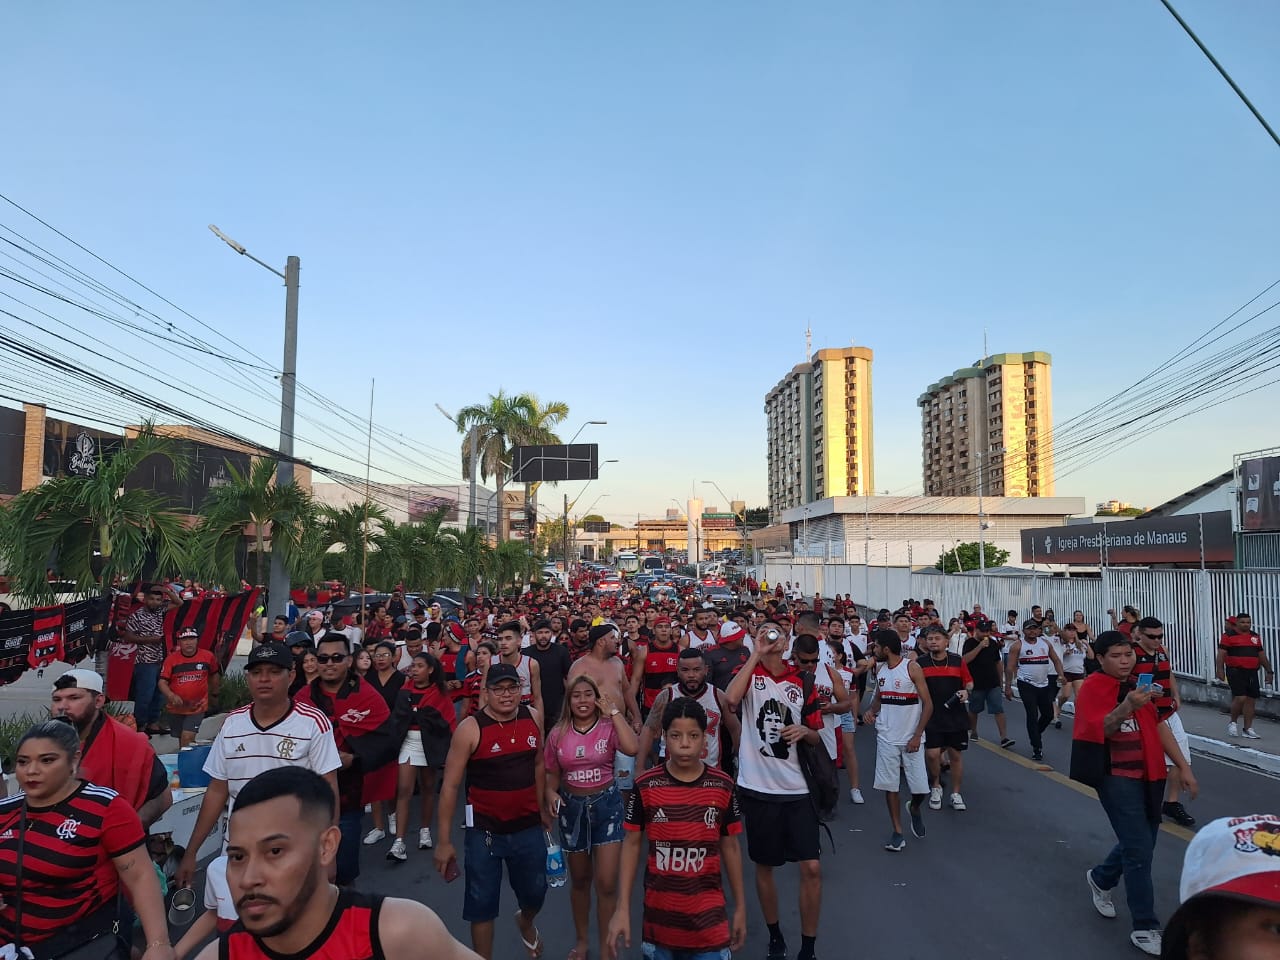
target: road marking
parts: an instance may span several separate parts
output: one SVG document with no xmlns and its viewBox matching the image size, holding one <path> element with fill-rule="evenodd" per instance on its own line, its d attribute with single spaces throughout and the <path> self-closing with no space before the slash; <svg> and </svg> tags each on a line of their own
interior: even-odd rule
<svg viewBox="0 0 1280 960">
<path fill-rule="evenodd" d="M 971 742 L 1022 767 L 1041 774 L 1047 778 L 1096 801 L 1097 795 L 1094 789 L 1063 774 L 1046 764 L 1039 763 L 1012 752 L 984 739 L 975 741 L 971 739 Z M 1165 832 L 1186 842 L 1190 842 L 1195 832 L 1179 825 L 1162 821 L 1160 829 Z"/>
</svg>

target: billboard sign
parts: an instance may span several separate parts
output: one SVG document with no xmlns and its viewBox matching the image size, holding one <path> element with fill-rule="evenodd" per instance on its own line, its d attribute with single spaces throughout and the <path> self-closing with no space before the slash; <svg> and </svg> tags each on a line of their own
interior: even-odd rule
<svg viewBox="0 0 1280 960">
<path fill-rule="evenodd" d="M 445 511 L 442 523 L 459 523 L 460 511 L 458 500 L 451 489 L 446 487 L 417 486 L 410 489 L 408 497 L 407 508 L 409 523 L 419 523 L 434 515 L 441 510 Z"/>
<path fill-rule="evenodd" d="M 1280 531 L 1280 455 L 1245 460 L 1240 463 L 1239 514 L 1241 529 L 1248 532 Z"/>
<path fill-rule="evenodd" d="M 1234 543 L 1230 511 L 1219 511 L 1211 513 L 1027 529 L 1021 531 L 1022 563 L 1083 564 L 1091 565 L 1112 564 L 1197 563 L 1201 561 L 1201 525 L 1203 521 L 1203 558 L 1208 564 L 1234 561 Z"/>
<path fill-rule="evenodd" d="M 591 521 L 589 520 L 582 523 L 582 528 L 584 532 L 593 533 L 608 533 L 611 529 L 611 524 L 607 521 Z"/>
<path fill-rule="evenodd" d="M 512 453 L 512 483 L 552 482 L 596 479 L 598 475 L 598 444 L 573 444 L 571 445 L 517 446 Z"/>
</svg>

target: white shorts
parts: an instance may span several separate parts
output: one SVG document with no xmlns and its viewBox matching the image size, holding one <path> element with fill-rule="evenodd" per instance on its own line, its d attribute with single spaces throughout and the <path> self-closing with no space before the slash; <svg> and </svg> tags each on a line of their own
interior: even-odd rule
<svg viewBox="0 0 1280 960">
<path fill-rule="evenodd" d="M 1191 762 L 1191 754 L 1188 738 L 1178 713 L 1174 712 L 1164 721 L 1173 735 L 1189 766 Z M 1166 754 L 1165 759 L 1166 768 L 1170 768 L 1174 765 L 1172 759 Z"/>
<path fill-rule="evenodd" d="M 409 730 L 401 747 L 397 763 L 408 764 L 414 767 L 429 767 L 425 754 L 422 741 L 421 732 L 417 730 Z"/>
<path fill-rule="evenodd" d="M 907 752 L 906 745 L 894 744 L 878 737 L 876 747 L 876 766 L 874 780 L 874 789 L 889 792 L 896 792 L 900 790 L 901 773 L 905 771 L 909 790 L 913 795 L 929 793 L 929 781 L 926 767 L 924 747 L 914 753 Z"/>
</svg>

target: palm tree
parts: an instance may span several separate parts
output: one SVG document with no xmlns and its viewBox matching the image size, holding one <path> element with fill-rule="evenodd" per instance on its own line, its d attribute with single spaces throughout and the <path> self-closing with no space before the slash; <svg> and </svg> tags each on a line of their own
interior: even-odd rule
<svg viewBox="0 0 1280 960">
<path fill-rule="evenodd" d="M 321 506 L 321 514 L 327 547 L 342 545 L 341 564 L 342 578 L 348 590 L 362 591 L 364 587 L 365 555 L 373 544 L 372 524 L 384 525 L 390 523 L 390 518 L 382 507 L 371 502 L 363 502 L 339 508 Z"/>
<path fill-rule="evenodd" d="M 448 574 L 452 559 L 450 544 L 441 537 L 441 526 L 449 508 L 442 508 L 417 523 L 394 524 L 389 522 L 383 523 L 381 531 L 372 538 L 377 550 L 371 557 L 371 564 L 376 570 L 376 582 L 389 589 L 399 583 L 407 588 L 429 594 Z"/>
<path fill-rule="evenodd" d="M 486 593 L 501 593 L 508 585 L 518 585 L 529 579 L 537 569 L 537 557 L 526 543 L 519 541 L 506 541 L 492 550 L 486 574 Z"/>
<path fill-rule="evenodd" d="M 508 395 L 500 389 L 496 395 L 490 395 L 487 403 L 469 405 L 460 410 L 455 419 L 459 432 L 466 436 L 472 428 L 478 431 L 477 445 L 480 458 L 478 470 L 481 479 L 495 478 L 499 511 L 498 540 L 505 540 L 506 522 L 502 502 L 512 447 L 519 445 L 554 444 L 560 441 L 552 428 L 568 415 L 568 405 L 558 401 L 543 405 L 534 395 L 527 393 Z M 469 474 L 471 467 L 470 443 L 465 439 L 462 445 L 463 474 Z"/>
<path fill-rule="evenodd" d="M 254 458 L 247 472 L 242 472 L 228 461 L 225 466 L 231 479 L 227 484 L 212 489 L 202 509 L 203 517 L 195 532 L 196 566 L 201 576 L 225 583 L 237 582 L 241 573 L 236 567 L 236 552 L 243 539 L 246 525 L 254 525 L 256 539 L 255 584 L 265 584 L 263 565 L 266 527 L 270 524 L 272 552 L 280 551 L 287 563 L 294 557 L 307 522 L 313 519 L 311 497 L 294 481 L 282 487 L 276 484 L 276 462 L 264 457 Z"/>
<path fill-rule="evenodd" d="M 455 586 L 468 596 L 476 594 L 489 563 L 489 556 L 492 551 L 485 533 L 481 528 L 473 526 L 461 531 L 455 530 L 445 530 L 441 537 L 451 554 L 448 570 L 449 576 L 446 580 L 448 585 Z"/>
<path fill-rule="evenodd" d="M 188 562 L 190 538 L 184 516 L 172 510 L 168 497 L 150 490 L 126 487 L 127 478 L 150 456 L 168 459 L 179 482 L 187 476 L 188 462 L 173 439 L 158 436 L 149 422 L 109 457 L 99 459 L 91 476 L 61 476 L 18 495 L 0 518 L 0 560 L 10 573 L 11 591 L 32 603 L 51 602 L 56 598 L 46 573 L 52 564 L 62 579 L 75 582 L 77 591 L 85 595 L 110 585 L 118 578 L 129 579 L 142 574 L 148 565 L 173 574 L 182 571 Z"/>
</svg>

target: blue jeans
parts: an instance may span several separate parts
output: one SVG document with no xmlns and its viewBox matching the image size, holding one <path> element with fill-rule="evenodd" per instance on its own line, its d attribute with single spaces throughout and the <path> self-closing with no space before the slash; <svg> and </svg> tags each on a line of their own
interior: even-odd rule
<svg viewBox="0 0 1280 960">
<path fill-rule="evenodd" d="M 1111 890 L 1124 878 L 1126 899 L 1134 930 L 1159 929 L 1160 923 L 1156 916 L 1152 880 L 1152 861 L 1160 824 L 1159 803 L 1147 795 L 1163 794 L 1163 781 L 1156 784 L 1141 780 L 1107 775 L 1098 789 L 1099 798 L 1115 832 L 1118 842 L 1104 861 L 1092 870 L 1093 881 L 1102 889 Z"/>
<path fill-rule="evenodd" d="M 134 717 L 140 731 L 144 726 L 157 723 L 159 719 L 163 702 L 158 690 L 158 685 L 162 664 L 143 664 L 135 663 L 132 677 L 134 700 Z"/>
<path fill-rule="evenodd" d="M 730 949 L 697 951 L 687 950 L 675 950 L 648 942 L 642 942 L 642 955 L 645 960 L 731 960 L 732 953 Z"/>
<path fill-rule="evenodd" d="M 356 880 L 360 872 L 361 831 L 363 816 L 362 810 L 341 813 L 338 824 L 341 836 L 336 862 L 336 882 L 341 886 L 350 885 Z"/>
<path fill-rule="evenodd" d="M 546 866 L 547 848 L 541 825 L 508 834 L 497 834 L 474 828 L 465 829 L 464 854 L 465 884 L 463 919 L 471 923 L 493 921 L 500 911 L 501 884 L 504 862 L 507 869 L 507 877 L 520 909 L 531 914 L 541 911 L 547 891 Z"/>
</svg>

